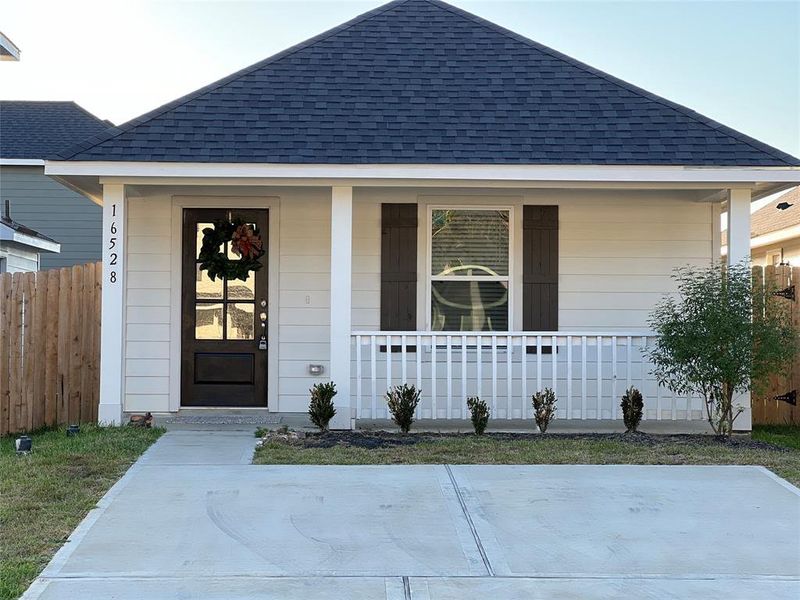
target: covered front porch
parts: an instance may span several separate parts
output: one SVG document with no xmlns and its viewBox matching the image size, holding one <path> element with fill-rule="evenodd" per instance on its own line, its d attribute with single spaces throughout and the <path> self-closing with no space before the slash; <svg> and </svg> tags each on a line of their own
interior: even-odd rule
<svg viewBox="0 0 800 600">
<path fill-rule="evenodd" d="M 353 167 L 334 180 L 306 167 L 301 175 L 286 167 L 240 167 L 224 178 L 218 166 L 204 166 L 204 176 L 177 165 L 170 176 L 147 175 L 148 167 L 108 165 L 109 174 L 101 177 L 95 193 L 104 206 L 103 359 L 100 419 L 116 423 L 132 412 L 176 414 L 187 408 L 185 398 L 186 334 L 200 314 L 185 303 L 199 291 L 186 276 L 186 256 L 194 262 L 197 234 L 186 230 L 186 214 L 201 211 L 265 211 L 263 295 L 239 302 L 256 302 L 251 318 L 240 341 L 258 355 L 260 324 L 264 325 L 266 375 L 257 408 L 283 414 L 305 414 L 311 385 L 325 380 L 337 385 L 335 429 L 387 418 L 384 394 L 389 386 L 407 382 L 423 390 L 418 419 L 455 420 L 467 418 L 466 397 L 479 396 L 488 402 L 495 420 L 531 419 L 530 395 L 548 386 L 558 395 L 558 419 L 591 422 L 620 420 L 619 397 L 632 385 L 645 395 L 645 420 L 671 422 L 703 421 L 704 410 L 699 398 L 677 397 L 655 384 L 644 352 L 654 341 L 646 319 L 658 299 L 674 291 L 671 270 L 684 265 L 706 265 L 720 256 L 720 216 L 727 207 L 731 262 L 748 256 L 750 202 L 775 184 L 736 183 L 742 176 L 759 182 L 770 175 L 710 170 L 702 176 L 679 168 L 637 173 L 606 168 L 600 183 L 598 172 L 578 168 L 569 173 L 528 168 L 524 177 L 512 169 L 487 179 L 477 166 L 459 170 L 460 178 L 444 169 L 407 178 L 366 177 Z M 736 421 L 739 428 L 750 429 L 749 410 Z M 231 408 L 223 394 L 218 405 L 207 404 L 204 409 Z"/>
</svg>

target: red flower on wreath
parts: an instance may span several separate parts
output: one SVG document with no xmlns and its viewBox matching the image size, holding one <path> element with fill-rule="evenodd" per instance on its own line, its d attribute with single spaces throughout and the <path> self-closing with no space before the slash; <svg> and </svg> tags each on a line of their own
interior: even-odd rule
<svg viewBox="0 0 800 600">
<path fill-rule="evenodd" d="M 254 232 L 253 228 L 248 224 L 242 224 L 237 227 L 232 236 L 231 243 L 231 250 L 238 256 L 249 259 L 258 259 L 263 253 L 263 244 L 260 236 Z"/>
</svg>

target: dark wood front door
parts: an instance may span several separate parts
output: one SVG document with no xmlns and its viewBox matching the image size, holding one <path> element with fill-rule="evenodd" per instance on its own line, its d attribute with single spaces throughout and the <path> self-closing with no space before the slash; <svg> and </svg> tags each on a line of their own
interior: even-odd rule
<svg viewBox="0 0 800 600">
<path fill-rule="evenodd" d="M 181 406 L 267 407 L 267 330 L 266 323 L 268 291 L 267 253 L 260 260 L 264 266 L 258 271 L 250 274 L 247 281 L 211 279 L 206 272 L 200 270 L 197 258 L 202 243 L 203 229 L 212 226 L 214 221 L 239 218 L 258 227 L 264 248 L 268 248 L 268 211 L 264 209 L 183 209 L 182 336 Z M 225 243 L 224 251 L 231 259 L 239 259 Z"/>
</svg>

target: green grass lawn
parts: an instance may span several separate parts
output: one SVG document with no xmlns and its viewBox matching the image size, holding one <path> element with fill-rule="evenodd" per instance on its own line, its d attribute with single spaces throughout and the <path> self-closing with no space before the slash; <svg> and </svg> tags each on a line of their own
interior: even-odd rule
<svg viewBox="0 0 800 600">
<path fill-rule="evenodd" d="M 779 446 L 800 450 L 800 426 L 794 425 L 758 425 L 753 428 L 752 438 Z"/>
<path fill-rule="evenodd" d="M 17 457 L 14 450 L 14 438 L 0 438 L 0 600 L 18 598 L 40 572 L 78 523 L 144 450 L 162 434 L 161 430 L 137 428 L 105 428 L 83 425 L 79 436 L 67 437 L 64 428 L 32 434 L 33 450 L 32 455 Z"/>
<path fill-rule="evenodd" d="M 412 434 L 405 436 L 389 433 L 369 432 L 313 434 L 303 439 L 294 440 L 270 439 L 257 449 L 254 460 L 256 464 L 574 464 L 763 465 L 796 485 L 800 485 L 800 428 L 773 433 L 759 427 L 752 437 L 736 436 L 732 441 L 722 441 L 707 435 L 583 434 L 488 434 L 480 437 L 470 434 Z"/>
</svg>

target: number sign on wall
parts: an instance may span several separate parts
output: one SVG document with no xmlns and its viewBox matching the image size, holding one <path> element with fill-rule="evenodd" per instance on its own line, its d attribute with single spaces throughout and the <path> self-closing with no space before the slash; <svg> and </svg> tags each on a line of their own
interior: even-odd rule
<svg viewBox="0 0 800 600">
<path fill-rule="evenodd" d="M 117 204 L 115 203 L 111 205 L 111 215 L 112 219 L 109 226 L 109 234 L 107 250 L 108 264 L 111 268 L 109 271 L 108 276 L 109 282 L 113 284 L 118 280 L 116 267 L 118 263 L 118 252 L 117 243 L 118 239 L 117 235 L 118 231 L 116 220 L 117 216 Z"/>
</svg>

